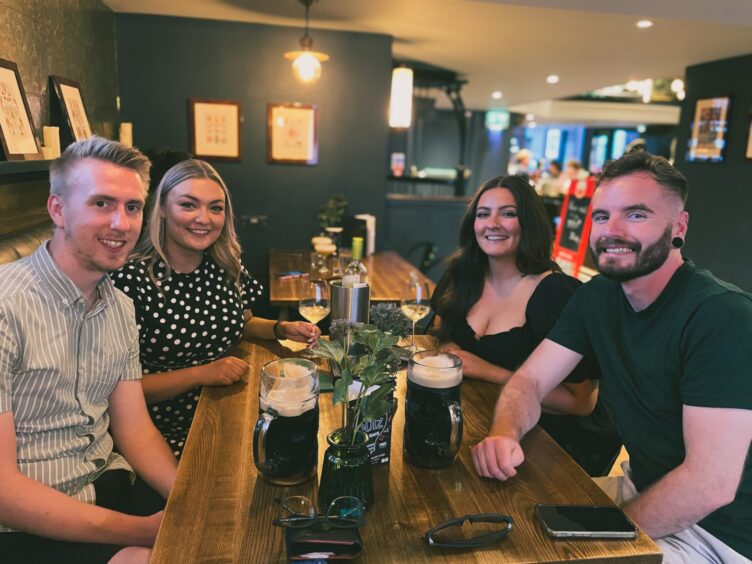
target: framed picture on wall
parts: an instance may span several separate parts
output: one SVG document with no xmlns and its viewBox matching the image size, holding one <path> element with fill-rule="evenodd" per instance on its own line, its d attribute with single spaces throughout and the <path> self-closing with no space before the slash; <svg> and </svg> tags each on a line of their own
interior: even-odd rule
<svg viewBox="0 0 752 564">
<path fill-rule="evenodd" d="M 33 160 L 41 158 L 41 153 L 39 140 L 35 131 L 29 107 L 17 65 L 10 61 L 0 59 L 0 144 L 7 160 Z"/>
<path fill-rule="evenodd" d="M 287 164 L 316 165 L 318 161 L 317 116 L 317 106 L 292 103 L 269 103 L 267 109 L 268 131 L 268 159 L 269 163 Z"/>
<path fill-rule="evenodd" d="M 752 160 L 752 117 L 749 122 L 748 136 L 745 155 L 747 159 Z"/>
<path fill-rule="evenodd" d="M 723 162 L 727 141 L 726 137 L 729 124 L 730 96 L 698 99 L 696 103 L 694 116 L 686 160 L 690 162 Z"/>
<path fill-rule="evenodd" d="M 221 161 L 236 162 L 241 162 L 241 110 L 239 102 L 228 100 L 209 100 L 189 98 L 189 122 L 190 150 L 196 157 Z"/>
<path fill-rule="evenodd" d="M 78 141 L 90 137 L 92 134 L 79 83 L 75 81 L 59 76 L 50 76 L 52 82 L 73 141 Z"/>
</svg>

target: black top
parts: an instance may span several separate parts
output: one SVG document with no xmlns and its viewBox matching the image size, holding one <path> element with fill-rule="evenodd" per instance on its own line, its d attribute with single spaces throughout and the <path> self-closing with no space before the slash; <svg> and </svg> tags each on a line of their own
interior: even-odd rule
<svg viewBox="0 0 752 564">
<path fill-rule="evenodd" d="M 555 323 L 567 302 L 581 284 L 579 280 L 561 273 L 552 273 L 541 280 L 528 301 L 525 312 L 525 324 L 500 333 L 486 335 L 476 338 L 473 330 L 465 319 L 454 328 L 452 334 L 453 341 L 463 349 L 485 360 L 508 370 L 516 370 L 527 358 L 546 336 Z M 588 355 L 567 378 L 566 382 L 581 382 L 587 379 L 600 379 L 601 375 L 597 364 Z"/>
<path fill-rule="evenodd" d="M 577 279 L 562 273 L 554 272 L 541 280 L 528 301 L 525 312 L 525 324 L 500 333 L 477 337 L 465 318 L 452 327 L 450 339 L 463 349 L 491 363 L 509 370 L 516 370 L 527 358 L 544 338 L 555 324 L 566 304 L 582 283 Z M 621 441 L 603 399 L 599 397 L 598 402 L 592 414 L 586 417 L 542 413 L 539 424 L 584 469 L 592 476 L 600 476 L 608 473 L 621 448 Z M 581 361 L 565 381 L 572 383 L 582 382 L 586 379 L 601 379 L 601 372 L 593 354 L 584 354 Z M 437 286 L 432 303 L 434 307 L 441 288 L 445 288 L 448 281 L 442 279 Z"/>
<path fill-rule="evenodd" d="M 207 253 L 201 263 L 192 273 L 180 273 L 172 270 L 170 279 L 164 280 L 166 272 L 164 262 L 158 261 L 153 272 L 162 285 L 158 288 L 150 278 L 145 261 L 132 261 L 111 275 L 115 285 L 134 301 L 140 340 L 140 359 L 144 373 L 157 373 L 206 364 L 220 358 L 243 334 L 245 322 L 243 314 L 262 293 L 264 287 L 243 269 L 240 290 L 226 280 L 226 274 Z M 196 387 L 184 393 L 149 407 L 152 419 L 178 458 L 182 452 L 201 389 Z"/>
</svg>

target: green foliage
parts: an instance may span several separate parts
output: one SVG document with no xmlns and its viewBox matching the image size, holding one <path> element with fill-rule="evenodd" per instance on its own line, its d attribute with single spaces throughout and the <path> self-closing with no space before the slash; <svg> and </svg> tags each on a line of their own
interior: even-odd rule
<svg viewBox="0 0 752 564">
<path fill-rule="evenodd" d="M 319 338 L 318 342 L 319 346 L 315 350 L 317 356 L 327 359 L 336 366 L 341 376 L 334 386 L 333 400 L 335 404 L 343 404 L 347 414 L 348 393 L 349 387 L 356 379 L 362 383 L 352 415 L 346 418 L 345 432 L 348 439 L 354 440 L 355 432 L 362 422 L 377 419 L 389 413 L 392 407 L 391 395 L 395 387 L 393 375 L 398 364 L 394 350 L 399 337 L 385 333 L 373 325 L 358 324 L 350 330 L 348 342 L 361 344 L 366 348 L 366 354 L 357 358 L 346 355 L 344 347 L 338 342 Z M 366 391 L 374 386 L 378 387 L 367 396 Z"/>
<path fill-rule="evenodd" d="M 322 229 L 329 227 L 341 226 L 341 224 L 347 209 L 347 201 L 342 194 L 336 194 L 328 199 L 319 209 L 317 214 L 317 218 Z"/>
</svg>

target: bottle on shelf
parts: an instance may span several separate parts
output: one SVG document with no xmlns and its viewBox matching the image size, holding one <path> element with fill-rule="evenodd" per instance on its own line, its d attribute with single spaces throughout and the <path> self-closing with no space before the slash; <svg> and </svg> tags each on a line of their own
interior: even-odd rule
<svg viewBox="0 0 752 564">
<path fill-rule="evenodd" d="M 363 251 L 363 237 L 354 237 L 352 240 L 352 258 L 345 270 L 342 280 L 342 287 L 358 287 L 368 285 L 368 271 L 362 261 Z"/>
</svg>

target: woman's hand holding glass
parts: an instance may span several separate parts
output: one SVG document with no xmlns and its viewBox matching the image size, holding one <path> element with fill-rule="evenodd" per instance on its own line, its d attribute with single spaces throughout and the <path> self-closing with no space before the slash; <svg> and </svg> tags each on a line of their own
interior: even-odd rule
<svg viewBox="0 0 752 564">
<path fill-rule="evenodd" d="M 301 321 L 297 321 L 293 322 L 285 322 L 281 324 L 287 339 L 294 341 L 313 345 L 321 334 L 321 330 L 314 324 Z"/>
<path fill-rule="evenodd" d="M 302 280 L 299 307 L 299 313 L 312 324 L 315 325 L 330 313 L 330 290 L 327 282 L 320 280 Z"/>
</svg>

